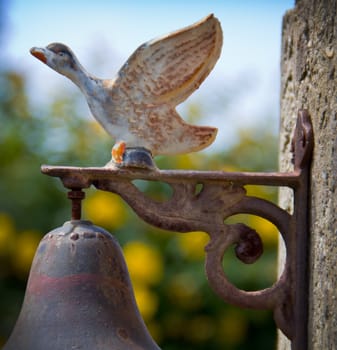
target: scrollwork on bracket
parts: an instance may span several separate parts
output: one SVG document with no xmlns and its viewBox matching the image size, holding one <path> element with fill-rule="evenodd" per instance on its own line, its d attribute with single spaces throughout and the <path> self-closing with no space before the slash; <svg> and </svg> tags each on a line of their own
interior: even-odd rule
<svg viewBox="0 0 337 350">
<path fill-rule="evenodd" d="M 171 183 L 173 194 L 171 198 L 164 202 L 158 202 L 148 197 L 129 181 L 115 182 L 103 180 L 95 182 L 95 186 L 99 189 L 119 194 L 143 220 L 150 224 L 160 228 L 179 232 L 204 231 L 209 234 L 211 239 L 206 248 L 206 274 L 212 288 L 220 297 L 232 304 L 243 307 L 259 309 L 272 309 L 277 310 L 281 300 L 287 298 L 286 287 L 287 276 L 289 268 L 287 262 L 282 276 L 273 286 L 262 291 L 248 292 L 238 289 L 228 281 L 222 267 L 222 259 L 225 252 L 231 245 L 236 244 L 236 256 L 244 263 L 253 263 L 259 258 L 263 250 L 262 242 L 257 232 L 243 224 L 228 225 L 223 222 L 226 218 L 239 213 L 254 214 L 268 219 L 278 227 L 287 245 L 288 245 L 286 232 L 292 218 L 289 214 L 272 203 L 262 199 L 246 196 L 245 188 L 229 182 L 224 184 L 212 184 L 204 183 L 201 191 L 195 195 L 196 183 Z M 283 320 L 277 312 L 275 318 L 279 326 L 287 336 L 291 337 L 290 319 Z"/>
</svg>

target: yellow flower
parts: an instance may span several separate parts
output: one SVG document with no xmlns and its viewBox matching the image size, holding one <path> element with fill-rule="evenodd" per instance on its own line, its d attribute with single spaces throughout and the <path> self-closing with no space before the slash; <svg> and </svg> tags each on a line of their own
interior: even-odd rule
<svg viewBox="0 0 337 350">
<path fill-rule="evenodd" d="M 158 322 L 152 321 L 151 322 L 147 322 L 146 325 L 149 332 L 153 338 L 157 343 L 160 343 L 162 340 L 163 335 L 161 334 L 163 333 L 162 330 L 161 326 Z"/>
<path fill-rule="evenodd" d="M 208 242 L 209 236 L 205 232 L 199 231 L 194 231 L 186 234 L 182 234 L 178 237 L 178 241 L 179 247 L 182 252 L 188 259 L 193 260 L 199 260 L 204 259 L 205 253 L 204 249 Z"/>
<path fill-rule="evenodd" d="M 241 170 L 236 167 L 232 165 L 226 164 L 228 165 L 223 165 L 221 166 L 221 170 L 225 172 L 237 172 Z"/>
<path fill-rule="evenodd" d="M 28 273 L 38 245 L 42 236 L 36 231 L 32 230 L 28 230 L 20 233 L 17 237 L 15 244 L 15 249 L 13 253 L 12 259 L 12 263 L 14 268 L 19 275 L 20 276 L 25 277 L 27 273 Z"/>
<path fill-rule="evenodd" d="M 14 245 L 15 237 L 15 228 L 12 220 L 10 216 L 4 213 L 0 213 L 0 255 L 5 255 L 9 253 L 12 249 Z"/>
<path fill-rule="evenodd" d="M 253 196 L 261 198 L 264 198 L 268 200 L 275 201 L 277 196 L 277 190 L 275 187 L 259 185 L 246 185 L 245 187 L 247 191 L 247 195 L 249 196 Z"/>
<path fill-rule="evenodd" d="M 162 257 L 159 251 L 154 247 L 138 241 L 133 241 L 126 244 L 123 249 L 124 250 L 124 254 L 127 264 L 132 281 L 136 283 L 151 284 L 156 284 L 162 279 L 163 271 L 163 264 Z"/>
<path fill-rule="evenodd" d="M 267 247 L 272 247 L 277 246 L 279 234 L 277 228 L 269 221 L 263 218 L 256 216 L 251 216 L 249 222 L 249 226 L 254 229 L 258 233 L 262 240 L 264 245 Z"/>
<path fill-rule="evenodd" d="M 102 191 L 96 191 L 89 196 L 84 202 L 83 208 L 86 216 L 96 225 L 100 226 L 107 227 L 114 229 L 118 228 L 124 225 L 127 217 L 127 214 L 125 205 L 120 198 L 120 197 L 114 194 Z"/>
<path fill-rule="evenodd" d="M 195 158 L 193 158 L 193 155 L 187 154 L 183 154 L 185 155 L 180 155 L 176 156 L 176 167 L 179 169 L 196 169 Z"/>
<path fill-rule="evenodd" d="M 136 301 L 140 312 L 145 322 L 146 321 L 152 319 L 158 308 L 158 298 L 156 294 L 152 292 L 149 288 L 144 285 L 140 283 L 134 283 L 133 286 Z"/>
</svg>

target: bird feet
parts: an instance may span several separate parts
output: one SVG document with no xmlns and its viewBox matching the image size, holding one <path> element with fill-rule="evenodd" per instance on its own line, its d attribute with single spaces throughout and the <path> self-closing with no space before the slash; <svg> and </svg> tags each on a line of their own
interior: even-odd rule
<svg viewBox="0 0 337 350">
<path fill-rule="evenodd" d="M 123 141 L 119 141 L 121 142 L 117 142 L 113 147 L 111 152 L 112 158 L 112 159 L 115 163 L 120 164 L 123 162 L 123 159 L 126 147 L 126 143 Z"/>
<path fill-rule="evenodd" d="M 111 152 L 112 158 L 110 162 L 105 166 L 115 168 L 127 168 L 153 170 L 158 170 L 155 164 L 150 151 L 142 147 L 130 147 L 126 148 L 126 143 L 123 141 L 121 141 L 116 143 L 113 147 Z"/>
</svg>

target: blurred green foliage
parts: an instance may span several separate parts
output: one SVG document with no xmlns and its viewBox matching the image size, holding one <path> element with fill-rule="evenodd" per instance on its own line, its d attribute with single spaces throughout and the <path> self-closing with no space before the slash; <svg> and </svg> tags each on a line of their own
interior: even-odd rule
<svg viewBox="0 0 337 350">
<path fill-rule="evenodd" d="M 39 172 L 42 163 L 80 166 L 103 165 L 108 161 L 112 142 L 92 119 L 84 119 L 76 105 L 83 103 L 78 94 L 58 95 L 46 109 L 32 107 L 27 96 L 24 76 L 16 72 L 4 71 L 0 77 L 0 302 L 0 345 L 6 341 L 20 310 L 30 266 L 39 239 L 46 233 L 69 219 L 70 211 L 64 189 L 58 180 L 44 176 Z M 140 221 L 132 211 L 116 195 L 89 189 L 84 204 L 84 217 L 114 233 L 122 244 L 130 272 L 140 310 L 150 331 L 160 346 L 165 350 L 198 349 L 260 349 L 270 349 L 274 347 L 276 333 L 271 312 L 243 310 L 227 305 L 214 294 L 208 285 L 204 271 L 204 247 L 209 237 L 201 231 L 182 235 L 157 229 Z M 269 171 L 277 169 L 277 141 L 274 135 L 265 130 L 242 130 L 239 134 L 238 143 L 226 151 L 205 155 L 201 153 L 172 157 L 158 157 L 157 163 L 160 168 L 187 168 L 191 169 Z M 265 252 L 259 262 L 248 267 L 237 261 L 232 251 L 224 256 L 224 266 L 231 281 L 245 290 L 261 289 L 271 284 L 275 281 L 277 236 L 276 229 L 268 222 L 253 216 L 248 216 L 242 219 L 261 233 L 264 243 Z M 143 191 L 157 198 L 167 198 L 170 194 L 169 188 L 163 184 L 147 182 L 139 182 Z M 250 186 L 248 192 L 275 201 L 275 189 Z M 190 110 L 190 119 L 198 119 L 199 110 L 196 104 Z"/>
</svg>

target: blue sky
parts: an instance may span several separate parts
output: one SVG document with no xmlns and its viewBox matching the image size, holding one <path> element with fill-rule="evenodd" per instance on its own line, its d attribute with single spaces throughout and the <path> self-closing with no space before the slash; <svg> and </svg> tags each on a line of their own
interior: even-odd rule
<svg viewBox="0 0 337 350">
<path fill-rule="evenodd" d="M 209 116 L 210 123 L 221 128 L 221 123 L 230 123 L 244 125 L 261 121 L 269 115 L 273 123 L 277 123 L 278 111 L 280 49 L 282 17 L 286 11 L 294 6 L 292 1 L 286 0 L 264 1 L 189 0 L 181 1 L 176 0 L 164 1 L 147 0 L 143 1 L 85 0 L 80 1 L 72 0 L 47 1 L 40 0 L 8 0 L 5 4 L 5 25 L 4 48 L 1 55 L 9 65 L 15 67 L 27 75 L 29 86 L 33 100 L 41 101 L 51 99 L 55 89 L 77 89 L 62 77 L 43 65 L 29 54 L 29 49 L 33 46 L 44 46 L 54 41 L 62 42 L 71 47 L 87 70 L 97 76 L 106 78 L 113 77 L 118 69 L 139 45 L 153 38 L 194 23 L 211 12 L 221 21 L 224 36 L 222 54 L 213 72 L 189 100 L 199 100 L 205 95 L 220 91 L 224 88 L 229 92 L 233 85 L 233 94 L 241 84 L 244 92 L 236 95 L 232 106 L 226 108 L 225 115 Z M 220 109 L 212 112 L 210 107 L 210 113 L 222 114 Z M 225 127 L 227 133 L 232 130 Z"/>
</svg>

